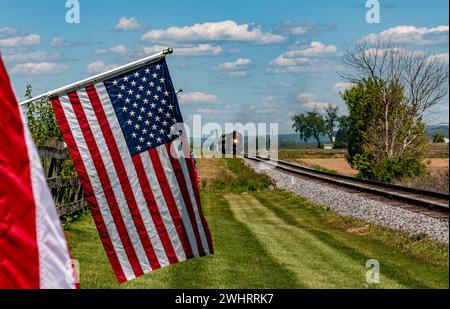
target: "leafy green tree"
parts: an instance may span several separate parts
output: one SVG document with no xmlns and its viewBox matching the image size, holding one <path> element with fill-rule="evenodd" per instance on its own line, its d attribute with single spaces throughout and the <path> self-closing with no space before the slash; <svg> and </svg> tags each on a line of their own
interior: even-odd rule
<svg viewBox="0 0 450 309">
<path fill-rule="evenodd" d="M 38 145 L 44 145 L 50 141 L 54 140 L 62 142 L 63 141 L 61 133 L 56 119 L 53 110 L 51 103 L 48 99 L 45 98 L 27 105 L 26 108 L 27 123 L 32 136 L 37 146 Z M 25 96 L 28 98 L 32 98 L 32 85 L 27 85 Z"/>
<path fill-rule="evenodd" d="M 445 138 L 443 133 L 441 132 L 436 132 L 433 138 L 433 143 L 443 143 L 445 142 Z"/>
<path fill-rule="evenodd" d="M 326 127 L 327 134 L 329 138 L 331 143 L 333 142 L 333 134 L 337 124 L 339 116 L 338 115 L 338 107 L 334 105 L 330 104 L 329 104 L 325 111 L 326 113 L 325 117 Z"/>
<path fill-rule="evenodd" d="M 295 130 L 299 134 L 301 139 L 305 142 L 310 138 L 314 138 L 317 143 L 317 147 L 319 148 L 321 147 L 320 138 L 322 135 L 327 134 L 326 123 L 323 117 L 316 111 L 312 111 L 305 114 L 297 114 L 292 117 L 293 124 L 292 126 Z"/>
<path fill-rule="evenodd" d="M 339 149 L 344 149 L 348 147 L 348 139 L 349 121 L 349 117 L 347 116 L 339 116 L 338 119 L 339 126 L 338 130 L 336 134 L 336 139 L 334 144 L 334 148 Z"/>
</svg>

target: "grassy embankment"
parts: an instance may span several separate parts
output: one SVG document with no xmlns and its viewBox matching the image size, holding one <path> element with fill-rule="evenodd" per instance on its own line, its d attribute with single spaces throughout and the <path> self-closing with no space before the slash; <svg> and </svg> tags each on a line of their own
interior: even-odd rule
<svg viewBox="0 0 450 309">
<path fill-rule="evenodd" d="M 421 237 L 411 237 L 404 234 L 364 223 L 360 221 L 343 217 L 284 191 L 275 189 L 269 180 L 245 167 L 240 160 L 205 159 L 198 162 L 202 180 L 202 194 L 203 207 L 213 235 L 216 255 L 186 262 L 156 271 L 122 285 L 117 284 L 104 252 L 91 217 L 88 213 L 69 225 L 67 234 L 73 257 L 79 260 L 81 267 L 81 288 L 365 288 L 365 264 L 368 259 L 377 259 L 381 266 L 381 283 L 369 287 L 390 288 L 448 288 L 448 246 L 435 243 Z"/>
</svg>

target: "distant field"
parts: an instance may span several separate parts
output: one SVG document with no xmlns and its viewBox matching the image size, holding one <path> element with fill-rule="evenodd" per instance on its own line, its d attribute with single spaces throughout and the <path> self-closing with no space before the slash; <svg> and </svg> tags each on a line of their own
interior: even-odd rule
<svg viewBox="0 0 450 309">
<path fill-rule="evenodd" d="M 356 220 L 343 217 L 287 192 L 275 189 L 269 179 L 250 170 L 239 159 L 198 159 L 202 188 L 201 196 L 205 213 L 214 239 L 215 255 L 164 268 L 122 285 L 117 284 L 104 252 L 91 216 L 86 214 L 76 221 L 66 225 L 68 241 L 73 257 L 80 262 L 81 276 L 81 288 L 365 288 L 366 260 L 377 259 L 381 265 L 381 283 L 370 288 L 449 288 L 448 247 L 428 240 L 422 237 L 413 237 Z"/>
</svg>

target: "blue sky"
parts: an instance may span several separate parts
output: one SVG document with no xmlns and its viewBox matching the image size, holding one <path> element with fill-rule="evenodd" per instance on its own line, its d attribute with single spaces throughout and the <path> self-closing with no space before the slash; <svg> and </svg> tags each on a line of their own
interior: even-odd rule
<svg viewBox="0 0 450 309">
<path fill-rule="evenodd" d="M 63 0 L 33 1 L 14 1 L 3 1 L 0 13 L 0 48 L 18 97 L 22 98 L 27 82 L 31 83 L 36 94 L 59 87 L 107 69 L 153 53 L 166 46 L 173 46 L 176 52 L 167 59 L 175 86 L 184 90 L 181 100 L 181 107 L 187 123 L 193 113 L 201 114 L 204 122 L 280 122 L 280 133 L 292 133 L 290 118 L 292 114 L 328 104 L 336 104 L 343 115 L 347 111 L 338 93 L 346 86 L 337 73 L 342 69 L 340 58 L 346 47 L 364 36 L 383 37 L 392 36 L 401 43 L 412 43 L 428 50 L 448 63 L 448 0 L 410 1 L 391 0 L 381 1 L 380 24 L 370 24 L 366 22 L 365 0 L 325 1 L 292 0 L 276 1 L 253 0 L 239 1 L 176 1 L 126 1 L 80 0 L 80 24 L 68 24 L 65 19 L 67 9 Z M 448 123 L 448 100 L 429 112 L 427 119 L 430 123 Z"/>
</svg>

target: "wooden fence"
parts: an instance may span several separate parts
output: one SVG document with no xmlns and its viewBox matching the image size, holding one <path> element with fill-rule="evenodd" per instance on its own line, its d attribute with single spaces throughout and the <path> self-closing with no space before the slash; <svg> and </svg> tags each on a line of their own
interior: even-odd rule
<svg viewBox="0 0 450 309">
<path fill-rule="evenodd" d="M 78 177 L 59 177 L 64 161 L 70 159 L 69 153 L 62 144 L 58 146 L 38 146 L 38 152 L 43 166 L 44 172 L 47 178 L 47 182 L 55 202 L 58 213 L 61 216 L 74 213 L 88 206 L 84 196 L 84 194 Z"/>
</svg>

